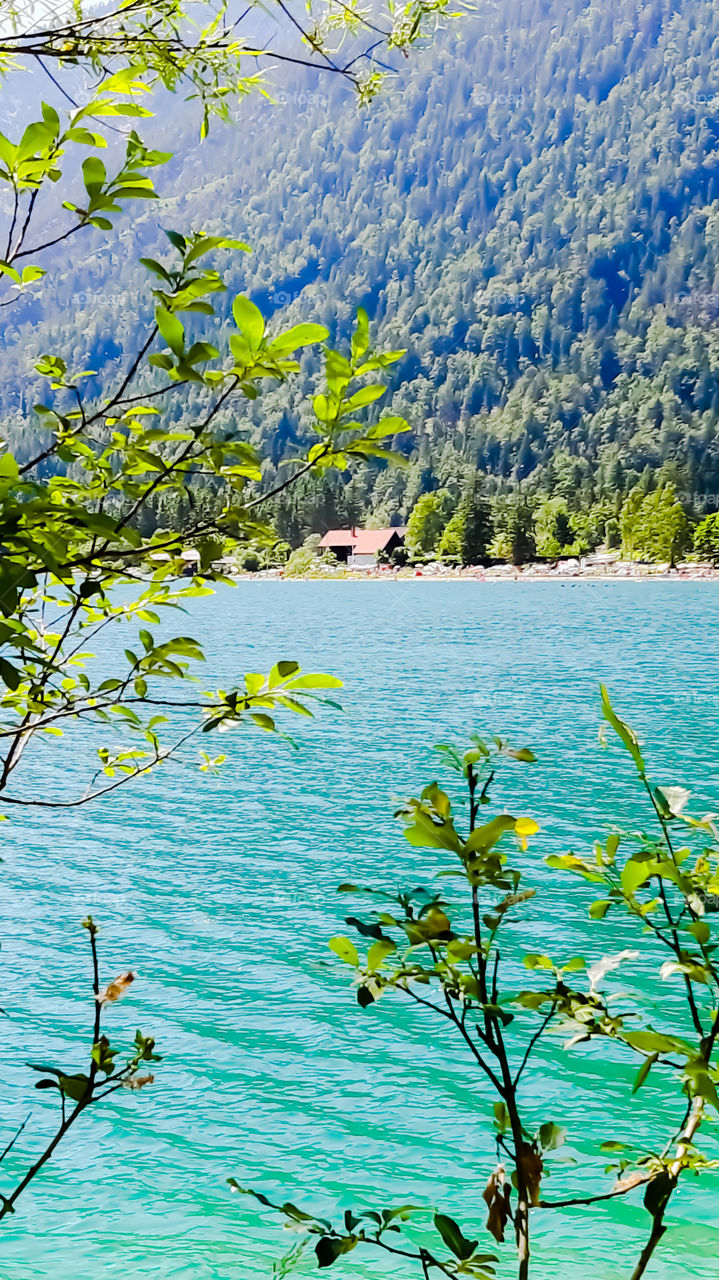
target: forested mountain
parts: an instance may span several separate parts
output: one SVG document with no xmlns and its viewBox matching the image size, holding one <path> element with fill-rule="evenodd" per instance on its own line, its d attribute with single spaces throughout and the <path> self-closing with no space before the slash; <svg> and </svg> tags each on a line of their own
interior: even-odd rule
<svg viewBox="0 0 719 1280">
<path fill-rule="evenodd" d="M 15 439 L 22 422 L 26 439 L 37 390 L 24 376 L 36 353 L 65 350 L 96 369 L 120 360 L 150 299 L 145 271 L 129 264 L 141 254 L 167 255 L 161 226 L 225 231 L 251 243 L 255 252 L 232 266 L 234 291 L 246 291 L 266 312 L 321 321 L 341 339 L 358 304 L 368 308 L 378 343 L 408 348 L 395 373 L 392 411 L 410 418 L 413 434 L 397 442 L 413 456 L 407 471 L 371 467 L 352 478 L 331 476 L 294 494 L 278 516 L 290 537 L 346 519 L 405 517 L 422 490 L 448 484 L 475 467 L 488 474 L 488 490 L 551 494 L 583 507 L 626 493 L 644 475 L 643 485 L 672 479 L 691 515 L 719 506 L 719 9 L 711 0 L 616 0 L 612 5 L 565 0 L 481 0 L 477 11 L 427 51 L 368 109 L 360 110 L 333 77 L 311 82 L 282 68 L 274 82 L 275 107 L 243 105 L 234 126 L 220 128 L 200 152 L 192 143 L 189 105 L 157 125 L 159 136 L 178 151 L 159 206 L 141 208 L 116 241 L 85 240 L 72 260 L 56 263 L 40 297 L 5 310 L 0 408 Z M 298 395 L 282 391 L 260 398 L 247 428 L 266 445 L 273 467 L 308 430 Z"/>
</svg>

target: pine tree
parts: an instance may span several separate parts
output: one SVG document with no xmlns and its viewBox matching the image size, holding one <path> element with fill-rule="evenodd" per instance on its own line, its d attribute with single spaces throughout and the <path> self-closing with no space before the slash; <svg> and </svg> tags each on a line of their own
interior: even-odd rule
<svg viewBox="0 0 719 1280">
<path fill-rule="evenodd" d="M 520 499 L 511 505 L 508 524 L 508 533 L 510 541 L 512 564 L 519 565 L 532 561 L 536 555 L 536 545 L 533 528 L 532 512 L 528 504 Z"/>
<path fill-rule="evenodd" d="M 464 566 L 478 564 L 486 560 L 493 531 L 490 506 L 483 494 L 478 480 L 475 475 L 465 487 L 457 509 L 446 526 L 439 544 L 439 554 L 442 558 L 460 563 Z"/>
<path fill-rule="evenodd" d="M 640 514 L 644 499 L 643 493 L 635 486 L 628 495 L 621 509 L 619 521 L 621 540 L 622 554 L 630 559 L 638 552 L 639 544 L 639 530 Z"/>
<path fill-rule="evenodd" d="M 489 555 L 493 558 L 507 560 L 517 566 L 535 559 L 536 553 L 533 513 L 527 502 L 521 498 L 514 497 L 509 499 L 501 499 L 494 505 L 494 519 L 495 535 L 488 549 Z"/>
</svg>

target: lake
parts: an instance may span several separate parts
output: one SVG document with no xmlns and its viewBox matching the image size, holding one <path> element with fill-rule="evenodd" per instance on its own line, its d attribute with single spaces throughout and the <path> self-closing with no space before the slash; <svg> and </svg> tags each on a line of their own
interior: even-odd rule
<svg viewBox="0 0 719 1280">
<path fill-rule="evenodd" d="M 89 909 L 101 924 L 102 967 L 107 978 L 130 965 L 140 975 L 131 992 L 107 1017 L 114 1039 L 152 1031 L 164 1056 L 153 1088 L 119 1097 L 82 1119 L 3 1229 L 3 1275 L 16 1280 L 133 1277 L 252 1280 L 271 1276 L 272 1261 L 291 1242 L 272 1216 L 229 1192 L 227 1177 L 318 1210 L 399 1203 L 439 1204 L 470 1229 L 485 1221 L 481 1191 L 492 1165 L 489 1095 L 451 1035 L 395 998 L 362 1012 L 326 943 L 355 901 L 335 894 L 342 879 L 392 886 L 424 882 L 436 862 L 430 852 L 409 848 L 392 814 L 397 801 L 439 775 L 431 745 L 478 728 L 500 733 L 537 751 L 538 765 L 509 767 L 494 787 L 497 803 L 534 816 L 543 828 L 526 855 L 529 879 L 540 890 L 528 915 L 527 949 L 590 957 L 625 946 L 632 933 L 585 921 L 592 889 L 548 873 L 542 860 L 550 852 L 588 849 L 610 820 L 631 821 L 640 811 L 627 755 L 598 745 L 600 679 L 646 742 L 656 781 L 690 785 L 699 810 L 719 807 L 719 586 L 710 582 L 247 582 L 193 604 L 191 617 L 172 629 L 196 635 L 207 645 L 207 686 L 223 685 L 286 656 L 343 678 L 342 710 L 291 724 L 298 747 L 248 728 L 213 741 L 229 757 L 218 778 L 176 765 L 88 808 L 5 822 L 2 914 L 5 1107 L 0 1146 L 32 1109 L 21 1152 L 26 1160 L 40 1150 L 52 1116 L 47 1096 L 34 1093 L 27 1060 L 81 1064 L 78 1048 L 89 1024 L 87 940 L 78 923 Z M 635 1070 L 585 1051 L 582 1089 L 571 1083 L 572 1056 L 557 1043 L 547 1050 L 531 1113 L 569 1125 L 546 1195 L 578 1189 L 576 1167 L 605 1137 L 642 1139 L 662 1114 L 662 1091 L 652 1079 L 614 1121 L 614 1108 L 628 1093 Z M 534 1214 L 537 1280 L 612 1280 L 632 1269 L 618 1254 L 619 1239 L 644 1240 L 650 1220 L 634 1199 L 592 1213 Z M 715 1276 L 719 1239 L 711 1174 L 698 1197 L 689 1185 L 673 1201 L 669 1232 L 651 1275 L 662 1280 Z M 69 786 L 84 773 L 83 743 L 68 756 L 50 748 L 29 759 L 15 790 Z M 405 1275 L 354 1254 L 335 1266 L 339 1277 Z"/>
</svg>

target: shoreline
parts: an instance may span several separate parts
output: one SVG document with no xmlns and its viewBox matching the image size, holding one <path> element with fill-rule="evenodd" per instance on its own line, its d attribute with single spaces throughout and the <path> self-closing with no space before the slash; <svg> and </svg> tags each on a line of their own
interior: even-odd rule
<svg viewBox="0 0 719 1280">
<path fill-rule="evenodd" d="M 674 582 L 719 582 L 719 568 L 703 565 L 685 565 L 673 570 L 663 566 L 634 565 L 630 568 L 625 565 L 615 569 L 608 566 L 564 567 L 551 568 L 537 565 L 517 567 L 494 566 L 489 568 L 473 567 L 462 569 L 428 567 L 396 570 L 388 568 L 323 570 L 300 575 L 285 576 L 281 569 L 260 570 L 255 573 L 236 571 L 229 574 L 236 582 L 255 581 L 301 582 L 314 581 L 351 582 L 446 582 L 469 581 L 484 583 L 528 582 L 644 582 L 651 581 Z"/>
</svg>

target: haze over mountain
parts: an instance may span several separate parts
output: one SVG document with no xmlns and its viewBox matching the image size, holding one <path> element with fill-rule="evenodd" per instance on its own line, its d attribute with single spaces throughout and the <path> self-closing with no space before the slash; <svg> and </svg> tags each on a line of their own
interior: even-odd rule
<svg viewBox="0 0 719 1280">
<path fill-rule="evenodd" d="M 485 5 L 418 58 L 369 110 L 359 110 L 337 79 L 279 69 L 274 79 L 275 106 L 242 104 L 235 127 L 217 127 L 209 146 L 195 147 L 197 123 L 194 105 L 174 103 L 154 130 L 178 155 L 158 181 L 163 203 L 123 216 L 119 238 L 96 235 L 75 241 L 74 258 L 57 264 L 39 299 L 6 310 L 0 410 L 28 440 L 28 408 L 41 388 L 20 384 L 35 354 L 76 346 L 78 328 L 86 347 L 72 356 L 96 369 L 122 362 L 151 306 L 147 273 L 129 264 L 142 253 L 166 257 L 169 247 L 159 227 L 220 229 L 251 243 L 254 253 L 226 259 L 232 290 L 248 292 L 266 313 L 322 321 L 339 340 L 346 340 L 358 304 L 371 313 L 377 344 L 409 348 L 395 372 L 391 411 L 408 416 L 414 431 L 402 444 L 414 457 L 407 472 L 370 467 L 348 484 L 331 477 L 305 490 L 315 528 L 331 519 L 406 514 L 421 489 L 446 483 L 468 463 L 490 474 L 489 489 L 540 489 L 584 504 L 627 491 L 647 468 L 674 482 L 696 515 L 719 505 L 719 10 L 708 0 L 621 0 L 603 5 L 570 0 L 513 0 Z M 297 389 L 263 395 L 249 413 L 248 427 L 268 448 L 273 464 L 306 437 L 308 418 Z M 316 371 L 307 360 L 304 384 Z"/>
</svg>

